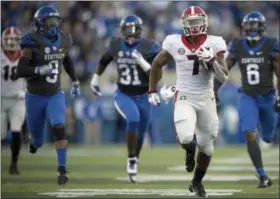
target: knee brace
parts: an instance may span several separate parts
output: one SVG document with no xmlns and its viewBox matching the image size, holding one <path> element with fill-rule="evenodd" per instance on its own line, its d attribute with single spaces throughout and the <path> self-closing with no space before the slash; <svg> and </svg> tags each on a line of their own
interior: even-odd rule
<svg viewBox="0 0 280 199">
<path fill-rule="evenodd" d="M 137 121 L 127 121 L 127 123 L 126 132 L 130 133 L 134 133 L 138 131 L 139 122 Z"/>
<path fill-rule="evenodd" d="M 212 156 L 214 149 L 213 143 L 213 142 L 206 145 L 198 145 L 199 151 L 204 154 L 208 156 Z"/>
<path fill-rule="evenodd" d="M 55 139 L 56 141 L 67 140 L 67 138 L 64 125 L 60 124 L 56 124 L 58 125 L 54 125 L 52 128 L 53 134 L 54 132 Z"/>
</svg>

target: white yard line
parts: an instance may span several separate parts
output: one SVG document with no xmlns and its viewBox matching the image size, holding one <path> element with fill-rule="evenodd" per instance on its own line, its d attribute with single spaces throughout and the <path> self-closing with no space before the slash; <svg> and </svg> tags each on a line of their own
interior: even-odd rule
<svg viewBox="0 0 280 199">
<path fill-rule="evenodd" d="M 191 196 L 195 195 L 191 193 L 185 189 L 60 189 L 55 192 L 51 192 L 39 193 L 39 195 L 52 196 L 58 197 L 61 198 L 71 198 L 69 197 L 75 198 L 89 196 L 102 196 L 109 195 L 130 196 L 136 196 L 134 195 L 141 196 L 153 195 L 164 196 Z M 206 190 L 208 195 L 211 196 L 229 196 L 235 193 L 237 193 L 241 191 L 242 190 L 220 189 L 210 189 Z"/>
<path fill-rule="evenodd" d="M 189 181 L 193 179 L 192 175 L 141 175 L 137 176 L 137 182 L 146 182 L 165 181 Z M 248 181 L 254 180 L 255 181 L 258 179 L 253 175 L 206 175 L 204 181 L 226 182 Z M 116 179 L 120 181 L 129 181 L 128 177 L 126 176 L 124 177 L 117 177 Z M 272 179 L 276 179 L 279 177 L 277 176 L 271 176 Z"/>
<path fill-rule="evenodd" d="M 248 165 L 248 166 L 230 165 L 222 166 L 218 166 L 214 165 L 209 167 L 209 171 L 233 171 L 231 172 L 238 171 L 255 171 L 255 168 L 252 166 Z M 266 171 L 279 172 L 279 166 L 265 166 L 265 169 Z M 185 171 L 185 167 L 183 166 L 175 166 L 173 167 L 169 167 L 168 170 L 171 171 Z M 242 163 L 240 162 L 240 164 L 244 164 Z"/>
</svg>

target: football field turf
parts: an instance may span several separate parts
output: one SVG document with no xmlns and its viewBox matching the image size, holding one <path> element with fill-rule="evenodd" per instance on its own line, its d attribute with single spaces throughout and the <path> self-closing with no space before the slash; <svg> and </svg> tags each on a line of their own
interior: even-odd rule
<svg viewBox="0 0 280 199">
<path fill-rule="evenodd" d="M 183 167 L 184 153 L 178 145 L 154 148 L 145 147 L 140 157 L 139 168 L 138 182 L 134 184 L 129 183 L 126 174 L 126 153 L 125 146 L 109 146 L 89 147 L 73 145 L 69 148 L 68 166 L 70 182 L 62 188 L 56 184 L 56 160 L 55 151 L 52 146 L 45 146 L 34 155 L 29 154 L 26 146 L 22 149 L 19 165 L 21 176 L 12 176 L 8 175 L 8 171 L 10 156 L 9 148 L 2 148 L 2 197 L 30 197 L 37 198 L 64 197 L 79 198 L 83 197 L 98 198 L 151 198 L 192 197 L 187 188 L 193 175 L 186 172 Z M 268 173 L 272 178 L 274 183 L 273 186 L 265 189 L 257 189 L 256 186 L 258 181 L 244 146 L 227 146 L 216 148 L 212 164 L 206 177 L 204 184 L 208 192 L 209 197 L 224 197 L 279 198 L 279 148 L 267 149 L 263 152 L 265 166 Z"/>
</svg>

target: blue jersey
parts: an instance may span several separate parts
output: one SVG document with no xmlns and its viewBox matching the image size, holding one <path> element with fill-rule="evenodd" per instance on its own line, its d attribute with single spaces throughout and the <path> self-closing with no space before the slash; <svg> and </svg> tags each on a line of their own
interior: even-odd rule
<svg viewBox="0 0 280 199">
<path fill-rule="evenodd" d="M 246 38 L 242 37 L 233 39 L 229 46 L 229 53 L 234 57 L 234 61 L 238 63 L 240 69 L 242 82 L 242 91 L 251 96 L 263 95 L 268 93 L 274 89 L 273 78 L 273 74 L 275 69 L 273 66 L 273 61 L 275 54 L 279 52 L 279 43 L 276 39 L 267 37 L 263 37 L 255 47 L 250 47 Z"/>
<path fill-rule="evenodd" d="M 49 40 L 45 37 L 36 32 L 33 32 L 26 35 L 22 38 L 21 45 L 21 49 L 27 48 L 32 49 L 32 58 L 29 67 L 34 67 L 46 65 L 52 65 L 53 69 L 57 70 L 57 73 L 49 77 L 39 76 L 35 76 L 27 79 L 27 90 L 31 93 L 39 95 L 52 95 L 56 93 L 60 90 L 60 78 L 61 70 L 63 63 L 63 61 L 69 49 L 72 45 L 72 39 L 69 33 L 65 32 L 60 32 L 57 37 L 57 40 L 53 42 Z"/>
<path fill-rule="evenodd" d="M 120 90 L 122 92 L 129 95 L 140 95 L 148 92 L 149 84 L 149 73 L 145 72 L 136 62 L 134 58 L 133 59 L 131 55 L 134 49 L 140 52 L 145 60 L 151 64 L 156 55 L 158 54 L 162 47 L 157 43 L 153 41 L 143 38 L 141 38 L 136 42 L 132 45 L 128 45 L 124 39 L 118 38 L 113 38 L 109 45 L 108 52 L 112 57 L 117 64 L 118 78 L 117 83 Z"/>
</svg>

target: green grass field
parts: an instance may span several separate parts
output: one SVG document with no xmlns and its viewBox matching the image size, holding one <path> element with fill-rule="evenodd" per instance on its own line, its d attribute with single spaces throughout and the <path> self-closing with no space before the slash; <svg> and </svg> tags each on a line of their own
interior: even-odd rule
<svg viewBox="0 0 280 199">
<path fill-rule="evenodd" d="M 74 197 L 79 198 L 83 197 L 112 198 L 140 198 L 151 198 L 192 197 L 187 188 L 193 175 L 183 171 L 183 163 L 184 153 L 178 145 L 155 148 L 145 147 L 141 155 L 138 176 L 139 182 L 134 184 L 129 183 L 126 174 L 126 151 L 124 146 L 106 146 L 98 147 L 70 146 L 69 152 L 68 163 L 69 176 L 70 180 L 66 186 L 60 188 L 56 183 L 56 161 L 55 150 L 50 146 L 45 146 L 34 155 L 28 154 L 26 146 L 22 149 L 19 165 L 21 176 L 10 176 L 8 172 L 10 153 L 8 148 L 2 148 L 2 197 L 32 197 L 36 198 L 45 197 Z M 273 186 L 265 189 L 261 189 L 255 188 L 258 182 L 253 169 L 247 155 L 246 148 L 242 147 L 228 147 L 216 148 L 212 164 L 204 183 L 210 197 L 224 197 L 279 198 L 279 152 L 278 148 L 270 149 L 265 150 L 263 154 L 267 170 L 269 174 L 274 180 Z"/>
</svg>

